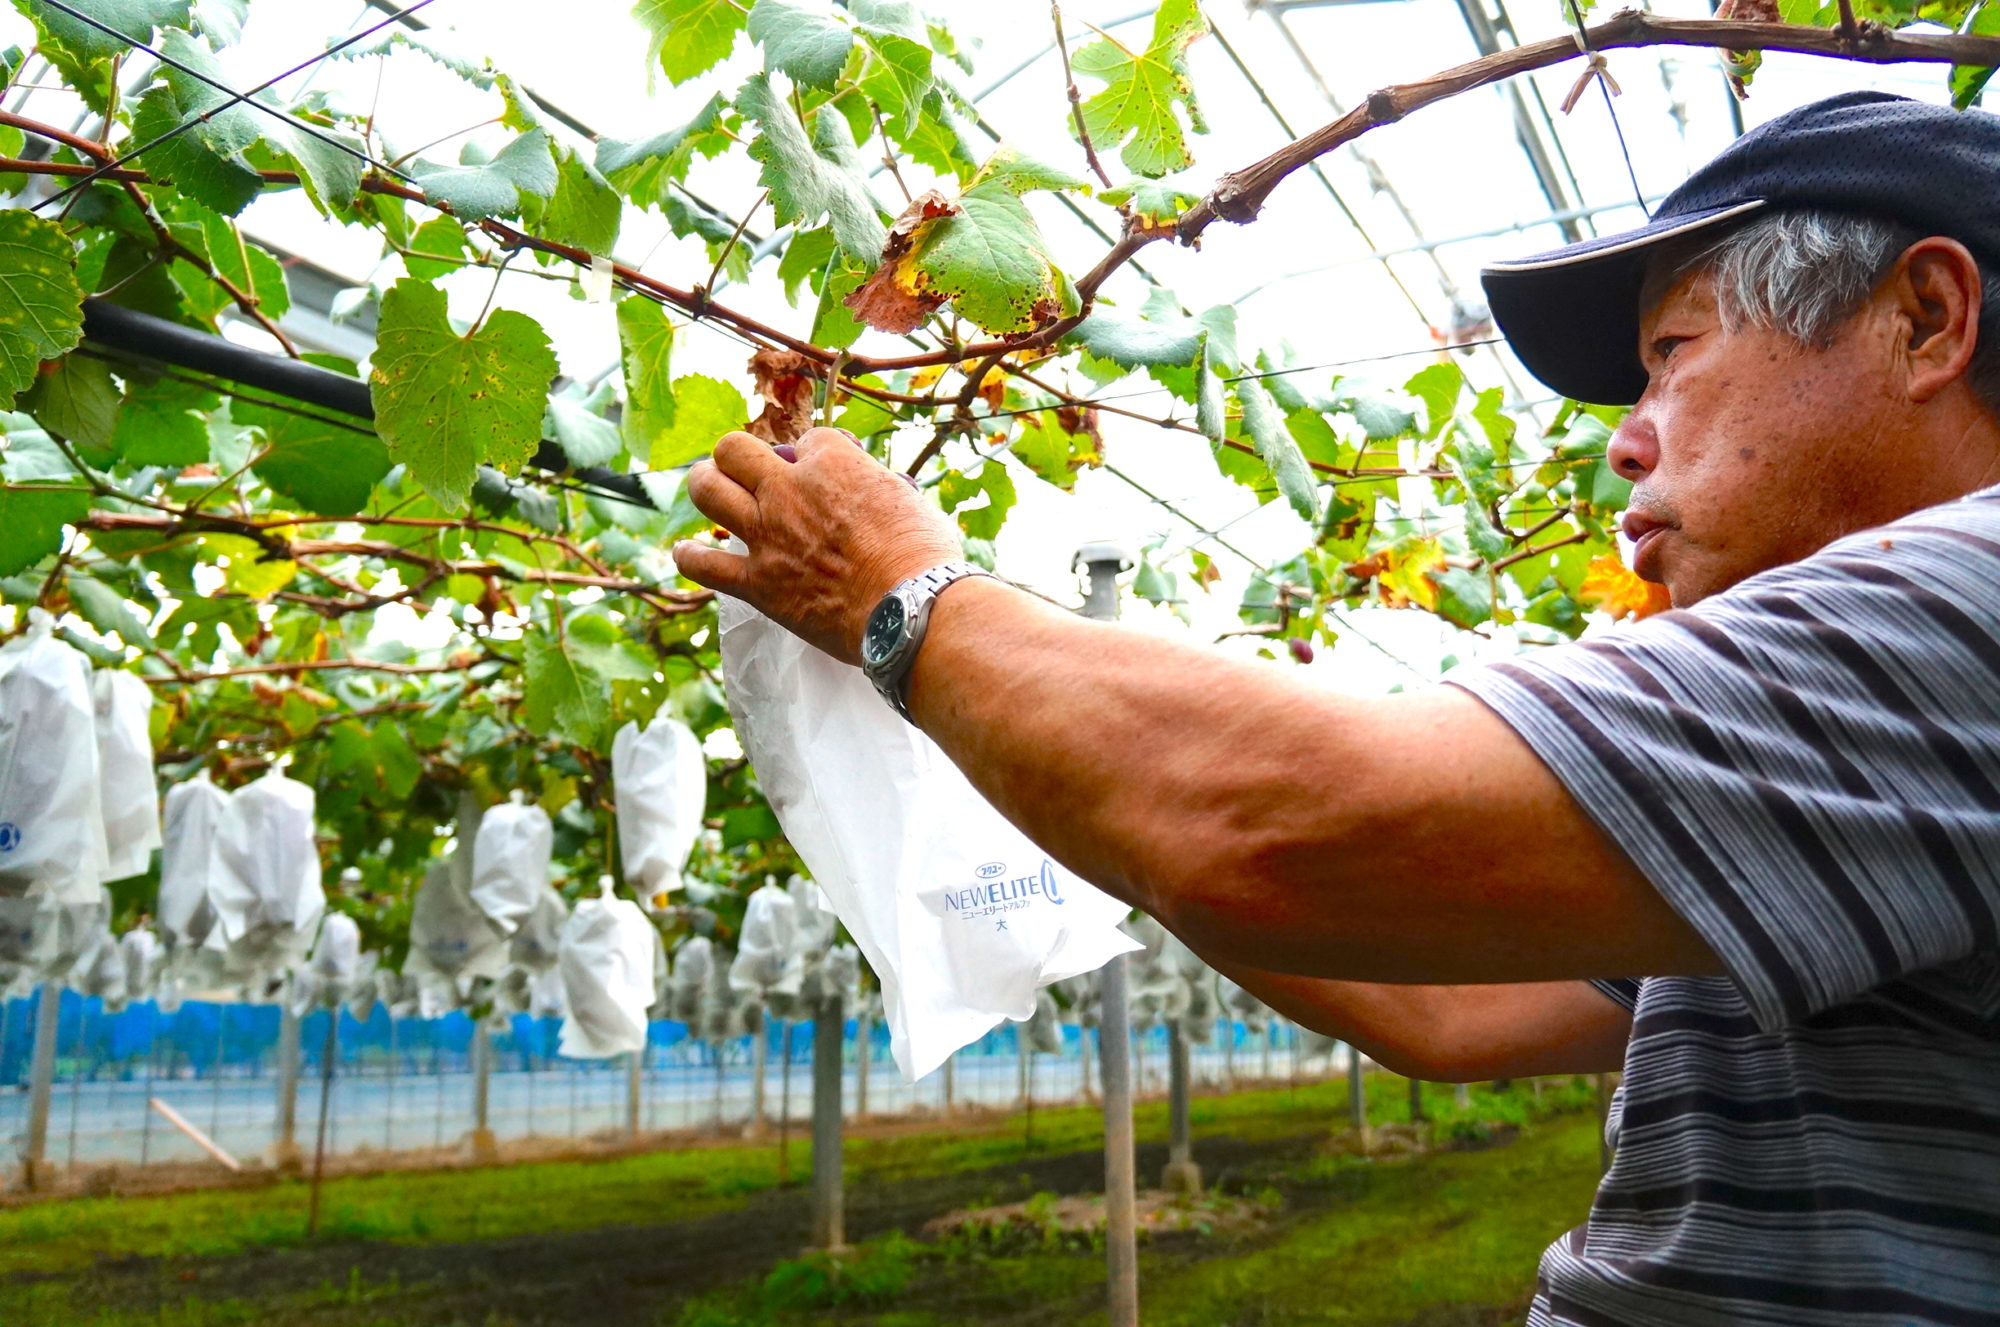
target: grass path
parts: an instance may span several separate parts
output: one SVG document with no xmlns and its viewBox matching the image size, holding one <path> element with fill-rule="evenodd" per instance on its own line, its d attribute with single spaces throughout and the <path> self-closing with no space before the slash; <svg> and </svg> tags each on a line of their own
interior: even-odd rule
<svg viewBox="0 0 2000 1327">
<path fill-rule="evenodd" d="M 734 1144 L 595 1161 L 343 1178 L 326 1187 L 327 1239 L 303 1242 L 303 1185 L 49 1203 L 0 1211 L 0 1322 L 38 1327 L 215 1327 L 242 1322 L 298 1327 L 654 1327 L 712 1307 L 724 1323 L 1031 1324 L 1101 1321 L 1101 1254 L 1061 1250 L 1018 1257 L 959 1256 L 921 1245 L 895 1302 L 764 1304 L 758 1287 L 789 1266 L 806 1238 L 806 1195 L 779 1184 L 773 1146 Z M 1505 1147 L 1380 1164 L 1320 1153 L 1345 1097 L 1342 1084 L 1320 1084 L 1196 1102 L 1197 1153 L 1213 1177 L 1241 1190 L 1276 1184 L 1286 1194 L 1285 1215 L 1269 1229 L 1239 1240 L 1167 1241 L 1145 1253 L 1149 1327 L 1298 1322 L 1405 1323 L 1440 1303 L 1503 1311 L 1524 1293 L 1540 1244 L 1581 1217 L 1595 1169 L 1595 1143 L 1587 1114 L 1551 1119 Z M 1032 1148 L 1020 1117 L 954 1122 L 946 1131 L 854 1140 L 847 1149 L 852 1233 L 864 1240 L 915 1227 L 948 1209 L 1094 1189 L 1101 1181 L 1101 1124 L 1088 1109 L 1038 1111 Z M 1142 1177 L 1163 1160 L 1164 1109 L 1152 1104 L 1139 1111 Z M 1510 1094 L 1476 1093 L 1468 1119 L 1532 1115 L 1525 1087 Z M 1379 1074 L 1370 1083 L 1376 1119 L 1402 1115 L 1404 1081 Z M 795 1140 L 792 1167 L 802 1181 L 810 1156 Z M 1448 1092 L 1433 1102 L 1452 1128 Z"/>
</svg>

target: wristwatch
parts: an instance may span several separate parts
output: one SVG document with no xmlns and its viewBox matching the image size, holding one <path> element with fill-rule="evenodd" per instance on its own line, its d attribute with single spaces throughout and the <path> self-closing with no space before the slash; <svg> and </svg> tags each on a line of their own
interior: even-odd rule
<svg viewBox="0 0 2000 1327">
<path fill-rule="evenodd" d="M 884 595 L 867 620 L 861 643 L 862 668 L 884 700 L 906 720 L 914 722 L 904 698 L 909 675 L 926 631 L 932 606 L 938 594 L 946 587 L 965 578 L 991 574 L 975 564 L 964 561 L 947 562 L 904 581 Z"/>
</svg>

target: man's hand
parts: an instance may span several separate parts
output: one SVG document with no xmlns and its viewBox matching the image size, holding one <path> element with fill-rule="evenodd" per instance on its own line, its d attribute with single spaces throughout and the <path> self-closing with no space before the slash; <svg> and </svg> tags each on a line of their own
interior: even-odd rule
<svg viewBox="0 0 2000 1327">
<path fill-rule="evenodd" d="M 672 551 L 680 572 L 695 582 L 744 600 L 832 657 L 856 664 L 865 620 L 882 596 L 904 579 L 962 556 L 961 542 L 950 521 L 897 474 L 870 457 L 845 430 L 818 428 L 806 432 L 795 445 L 796 463 L 789 463 L 763 441 L 745 432 L 732 432 L 721 438 L 712 459 L 693 466 L 686 481 L 689 497 L 700 511 L 744 541 L 747 557 L 685 540 Z"/>
</svg>

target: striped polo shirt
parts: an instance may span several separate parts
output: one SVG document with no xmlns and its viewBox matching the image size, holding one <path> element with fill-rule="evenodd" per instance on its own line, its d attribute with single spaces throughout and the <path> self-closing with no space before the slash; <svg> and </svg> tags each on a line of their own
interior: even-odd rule
<svg viewBox="0 0 2000 1327">
<path fill-rule="evenodd" d="M 1655 977 L 1597 984 L 1635 1015 L 1623 1082 L 1610 1122 L 1617 1153 L 1585 1223 L 1545 1252 L 1530 1324 L 2000 1324 L 2000 611 L 2000 487 L 1835 542 L 1808 559 L 1755 576 L 1693 608 L 1451 678 L 1505 719 L 1724 963 L 1726 978 Z"/>
</svg>

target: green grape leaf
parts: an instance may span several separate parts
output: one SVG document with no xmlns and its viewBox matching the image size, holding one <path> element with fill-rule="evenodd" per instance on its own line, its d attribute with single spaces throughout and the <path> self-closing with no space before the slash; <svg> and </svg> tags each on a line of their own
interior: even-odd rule
<svg viewBox="0 0 2000 1327">
<path fill-rule="evenodd" d="M 218 153 L 192 132 L 184 132 L 161 142 L 145 154 L 144 165 L 156 181 L 171 184 L 190 199 L 223 216 L 234 216 L 263 192 L 265 185 L 261 176 L 242 159 L 239 152 Z M 134 116 L 133 135 L 141 143 L 152 142 L 187 119 L 172 88 L 162 82 L 147 89 L 140 99 Z"/>
<path fill-rule="evenodd" d="M 1101 201 L 1127 210 L 1136 228 L 1142 233 L 1158 236 L 1171 236 L 1182 214 L 1200 202 L 1200 195 L 1163 181 L 1139 178 L 1112 189 L 1102 190 L 1097 194 Z"/>
<path fill-rule="evenodd" d="M 588 160 L 566 152 L 558 167 L 557 184 L 542 219 L 541 237 L 578 248 L 594 255 L 610 255 L 618 237 L 622 215 L 622 201 L 618 193 Z"/>
<path fill-rule="evenodd" d="M 73 607 L 87 622 L 101 633 L 116 633 L 122 642 L 129 646 L 144 648 L 152 646 L 152 636 L 145 622 L 126 597 L 126 593 L 91 576 L 71 573 L 63 579 Z"/>
<path fill-rule="evenodd" d="M 976 185 L 951 203 L 932 192 L 919 197 L 896 223 L 881 265 L 867 283 L 847 298 L 845 304 L 871 326 L 884 331 L 909 332 L 940 305 L 950 302 L 959 314 L 991 333 L 1024 332 L 1077 310 L 1075 290 L 1058 270 L 1029 211 L 1005 180 L 995 177 Z"/>
<path fill-rule="evenodd" d="M 555 193 L 559 178 L 548 135 L 543 129 L 533 129 L 517 137 L 489 160 L 447 167 L 415 162 L 409 172 L 429 199 L 448 208 L 461 222 L 470 223 L 493 217 L 519 217 L 525 194 L 547 199 Z"/>
<path fill-rule="evenodd" d="M 821 108 L 810 138 L 789 101 L 773 92 L 767 74 L 752 75 L 738 95 L 737 106 L 742 115 L 761 129 L 748 152 L 762 167 L 758 182 L 771 190 L 772 209 L 779 223 L 804 227 L 828 216 L 838 245 L 859 260 L 872 263 L 879 259 L 886 233 L 864 179 L 853 140 L 844 119 Z"/>
<path fill-rule="evenodd" d="M 269 253 L 244 239 L 232 221 L 204 209 L 198 219 L 202 250 L 215 273 L 251 299 L 264 314 L 276 321 L 291 309 L 290 293 L 281 264 Z M 235 300 L 215 279 L 183 262 L 172 268 L 176 283 L 192 307 L 205 310 L 211 319 L 220 309 L 234 306 Z"/>
<path fill-rule="evenodd" d="M 219 156 L 226 158 L 262 142 L 295 165 L 308 196 L 319 206 L 351 207 L 360 190 L 361 164 L 358 158 L 335 143 L 354 143 L 348 136 L 317 126 L 310 130 L 266 98 L 253 99 L 264 111 L 245 103 L 230 104 L 231 96 L 196 74 L 227 86 L 237 86 L 205 42 L 185 32 L 169 28 L 162 38 L 162 51 L 185 69 L 170 67 L 164 73 L 183 118 L 200 118 L 189 132 Z"/>
<path fill-rule="evenodd" d="M 0 210 L 0 391 L 10 398 L 34 384 L 41 363 L 66 354 L 79 343 L 82 337 L 82 291 L 78 283 L 71 241 L 56 224 L 15 209 Z"/>
<path fill-rule="evenodd" d="M 718 92 L 687 124 L 643 140 L 629 141 L 601 139 L 596 146 L 595 165 L 600 174 L 638 206 L 664 206 L 672 182 L 684 182 L 695 157 L 714 158 L 733 144 L 728 126 L 731 109 L 728 99 Z"/>
<path fill-rule="evenodd" d="M 87 450 L 103 452 L 111 448 L 121 401 L 120 393 L 105 362 L 72 355 L 57 361 L 53 371 L 39 378 L 31 389 L 21 397 L 20 405 L 44 430 Z"/>
<path fill-rule="evenodd" d="M 549 385 L 559 368 L 546 334 L 530 317 L 511 310 L 494 310 L 482 325 L 462 337 L 448 323 L 444 293 L 422 282 L 405 277 L 383 297 L 370 383 L 379 434 L 391 457 L 406 466 L 421 488 L 443 507 L 463 507 L 480 463 L 511 470 L 532 454 L 539 442 Z"/>
<path fill-rule="evenodd" d="M 686 465 L 710 455 L 722 434 L 743 428 L 749 416 L 743 396 L 733 385 L 705 375 L 689 375 L 675 380 L 672 389 L 676 408 L 671 426 L 651 440 L 648 468 L 662 470 Z"/>
<path fill-rule="evenodd" d="M 218 407 L 221 398 L 205 389 L 169 378 L 149 383 L 132 382 L 118 412 L 111 446 L 130 464 L 182 468 L 206 462 L 209 458 L 210 438 L 205 413 Z"/>
<path fill-rule="evenodd" d="M 257 430 L 260 454 L 253 469 L 257 477 L 277 493 L 315 514 L 344 515 L 360 511 L 391 467 L 390 454 L 379 439 L 354 426 L 240 401 L 232 409 L 233 423 Z"/>
<path fill-rule="evenodd" d="M 471 255 L 464 228 L 460 223 L 449 217 L 439 216 L 421 225 L 411 236 L 403 260 L 409 274 L 425 281 L 434 281 L 465 266 Z"/>
<path fill-rule="evenodd" d="M 970 538 L 992 540 L 1004 524 L 1007 514 L 1017 501 L 1017 490 L 1008 468 L 996 458 L 984 461 L 977 476 L 969 477 L 956 470 L 947 471 L 939 487 L 940 502 L 946 511 L 955 515 L 963 532 Z M 965 505 L 983 494 L 986 502 L 976 506 Z"/>
<path fill-rule="evenodd" d="M 1063 339 L 1078 345 L 1092 355 L 1128 369 L 1158 365 L 1183 366 L 1194 364 L 1202 352 L 1209 329 L 1192 319 L 1158 322 L 1131 317 L 1100 305 Z"/>
<path fill-rule="evenodd" d="M 618 426 L 576 400 L 564 397 L 554 397 L 549 400 L 545 431 L 560 443 L 571 466 L 595 466 L 608 464 L 624 453 L 625 448 Z"/>
<path fill-rule="evenodd" d="M 0 488 L 0 576 L 12 576 L 32 567 L 61 548 L 64 527 L 82 522 L 89 512 L 90 495 L 84 488 Z"/>
<path fill-rule="evenodd" d="M 521 717 L 532 731 L 557 736 L 583 746 L 594 746 L 609 718 L 607 680 L 593 670 L 578 651 L 548 633 L 534 632 L 525 641 Z"/>
<path fill-rule="evenodd" d="M 935 89 L 924 97 L 920 109 L 908 131 L 900 132 L 892 125 L 891 133 L 913 160 L 943 176 L 968 177 L 977 169 L 979 149 L 969 136 L 960 118 L 952 109 L 943 94 Z"/>
<path fill-rule="evenodd" d="M 243 26 L 247 19 L 249 0 L 193 0 L 192 17 L 199 30 L 220 46 L 232 45 L 241 40 Z"/>
<path fill-rule="evenodd" d="M 1224 386 L 1221 378 L 1212 364 L 1207 345 L 1204 344 L 1199 358 L 1196 400 L 1196 421 L 1198 429 L 1213 445 L 1220 445 L 1226 435 L 1227 427 Z"/>
<path fill-rule="evenodd" d="M 927 109 L 926 101 L 933 89 L 933 55 L 922 38 L 863 24 L 858 31 L 867 56 L 857 80 L 861 93 L 881 111 L 885 127 L 891 136 L 900 140 L 910 135 Z"/>
<path fill-rule="evenodd" d="M 1188 45 L 1208 28 L 1195 0 L 1166 0 L 1157 8 L 1151 41 L 1143 52 L 1134 52 L 1108 36 L 1077 51 L 1071 62 L 1075 72 L 1104 80 L 1106 87 L 1082 102 L 1082 114 L 1093 143 L 1101 152 L 1122 143 L 1121 157 L 1127 167 L 1141 176 L 1158 177 L 1188 168 L 1193 162 L 1177 106 L 1186 113 L 1187 129 L 1206 133 L 1184 59 Z"/>
<path fill-rule="evenodd" d="M 1308 521 L 1316 520 L 1318 513 L 1318 496 L 1316 480 L 1297 441 L 1285 426 L 1283 417 L 1261 383 L 1253 378 L 1236 383 L 1236 392 L 1241 405 L 1243 427 L 1255 445 L 1259 456 L 1269 468 L 1280 492 L 1299 515 Z"/>
<path fill-rule="evenodd" d="M 1984 90 L 1995 71 L 1990 66 L 1956 66 L 1950 71 L 1949 82 L 1952 104 L 1956 109 L 1963 110 L 1980 101 Z M 2000 3 L 1995 0 L 1983 0 L 1962 29 L 1966 35 L 1985 36 L 2000 35 Z"/>
<path fill-rule="evenodd" d="M 1022 415 L 1022 431 L 1009 445 L 1009 451 L 1041 479 L 1066 491 L 1073 491 L 1077 475 L 1083 468 L 1103 465 L 1103 445 L 1095 409 L 1064 406 Z"/>
<path fill-rule="evenodd" d="M 1463 372 L 1454 364 L 1441 363 L 1431 365 L 1413 375 L 1405 384 L 1403 390 L 1424 403 L 1426 420 L 1425 438 L 1439 437 L 1455 416 L 1458 401 L 1464 386 Z"/>
<path fill-rule="evenodd" d="M 1363 430 L 1367 441 L 1380 442 L 1400 438 L 1414 427 L 1414 415 L 1380 396 L 1357 397 L 1343 407 Z"/>
<path fill-rule="evenodd" d="M 675 399 L 670 376 L 674 331 L 664 306 L 650 299 L 629 296 L 618 303 L 616 315 L 621 347 L 621 367 L 626 388 L 622 422 L 625 447 L 635 456 L 648 456 L 656 439 L 672 426 L 675 415 Z"/>
<path fill-rule="evenodd" d="M 968 184 L 968 192 L 985 185 L 993 185 L 1018 195 L 1037 190 L 1066 191 L 1089 189 L 1084 179 L 1047 163 L 1024 155 L 1010 145 L 1003 144 L 995 149 Z"/>
<path fill-rule="evenodd" d="M 14 8 L 32 20 L 45 42 L 53 41 L 72 57 L 86 63 L 104 62 L 131 50 L 129 43 L 36 0 L 14 0 Z M 128 37 L 150 42 L 156 27 L 185 26 L 189 20 L 189 0 L 80 0 L 69 5 Z"/>
<path fill-rule="evenodd" d="M 756 0 L 747 17 L 747 28 L 752 40 L 764 49 L 766 71 L 782 71 L 803 87 L 830 88 L 837 82 L 854 42 L 853 28 L 829 6 L 808 0 Z"/>
<path fill-rule="evenodd" d="M 680 84 L 712 68 L 730 55 L 738 35 L 744 28 L 748 11 L 736 0 L 640 0 L 631 13 L 648 35 L 647 64 L 658 66 L 673 84 Z"/>
<path fill-rule="evenodd" d="M 829 227 L 820 227 L 803 232 L 795 232 L 781 255 L 778 271 L 779 280 L 783 283 L 788 301 L 796 306 L 801 288 L 814 279 L 823 276 L 834 251 L 834 241 Z"/>
</svg>

